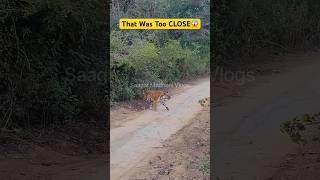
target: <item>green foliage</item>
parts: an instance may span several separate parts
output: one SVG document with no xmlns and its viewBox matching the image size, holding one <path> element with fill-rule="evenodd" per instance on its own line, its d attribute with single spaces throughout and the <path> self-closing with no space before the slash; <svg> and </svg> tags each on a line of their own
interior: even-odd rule
<svg viewBox="0 0 320 180">
<path fill-rule="evenodd" d="M 320 124 L 320 113 L 317 113 L 312 115 L 308 114 L 305 114 L 301 119 L 295 118 L 291 120 L 284 122 L 281 126 L 281 132 L 288 134 L 291 139 L 294 143 L 300 144 L 304 144 L 308 142 L 308 138 L 314 141 L 318 141 L 319 139 L 319 135 L 314 133 L 316 133 L 316 131 L 313 132 L 309 130 L 311 130 Z M 308 135 L 306 132 L 308 129 L 310 132 Z M 318 130 L 320 127 L 319 125 Z"/>
<path fill-rule="evenodd" d="M 111 15 L 111 76 L 111 101 L 118 101 L 129 100 L 141 96 L 143 88 L 134 86 L 140 84 L 161 83 L 173 83 L 187 78 L 199 76 L 209 72 L 209 0 L 196 1 L 186 0 L 179 2 L 164 0 L 156 0 L 154 1 L 113 1 Z M 117 23 L 121 17 L 198 17 L 202 19 L 203 25 L 201 30 L 192 32 L 190 31 L 150 31 L 146 30 L 140 31 L 118 31 Z"/>
<path fill-rule="evenodd" d="M 283 52 L 293 48 L 308 48 L 320 44 L 320 24 L 319 17 L 320 13 L 319 9 L 320 5 L 320 1 L 310 0 L 303 1 L 295 0 L 272 0 L 268 1 L 262 0 L 239 0 L 233 1 L 223 0 L 219 0 L 215 2 L 215 8 L 213 12 L 214 21 L 213 22 L 213 32 L 214 46 L 213 50 L 216 64 L 225 65 L 241 62 L 241 58 L 235 59 L 237 57 L 243 57 L 254 56 L 263 50 L 268 50 L 271 52 Z"/>
<path fill-rule="evenodd" d="M 24 127 L 36 126 L 45 127 L 62 124 L 72 121 L 80 120 L 86 122 L 91 119 L 102 124 L 105 114 L 102 110 L 105 105 L 105 101 L 101 99 L 107 86 L 105 82 L 72 79 L 69 77 L 78 77 L 78 72 L 86 73 L 99 72 L 105 72 L 106 63 L 105 54 L 105 23 L 101 23 L 105 19 L 104 4 L 94 0 L 86 1 L 54 1 L 34 0 L 30 1 L 18 0 L 12 0 L 0 5 L 0 39 L 1 45 L 0 82 L 0 127 L 11 128 L 19 126 Z M 67 69 L 74 70 L 67 73 Z"/>
<path fill-rule="evenodd" d="M 199 51 L 187 48 L 183 48 L 180 41 L 170 39 L 161 47 L 155 45 L 157 44 L 144 40 L 135 40 L 131 46 L 127 45 L 125 49 L 121 51 L 119 44 L 123 44 L 120 33 L 114 30 L 111 34 L 111 46 L 115 47 L 112 52 L 111 67 L 111 101 L 118 101 L 135 98 L 141 96 L 141 89 L 134 87 L 135 84 L 160 82 L 167 83 L 172 83 L 186 78 L 203 74 L 209 71 L 209 64 L 208 59 L 204 58 L 202 59 Z"/>
<path fill-rule="evenodd" d="M 199 169 L 200 171 L 205 174 L 208 175 L 210 174 L 210 159 L 208 155 L 203 156 L 200 160 L 199 167 Z"/>
</svg>

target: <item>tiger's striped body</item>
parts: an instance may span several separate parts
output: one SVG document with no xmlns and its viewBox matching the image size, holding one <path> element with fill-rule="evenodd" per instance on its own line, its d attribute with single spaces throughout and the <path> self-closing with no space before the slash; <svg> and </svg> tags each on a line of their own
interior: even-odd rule
<svg viewBox="0 0 320 180">
<path fill-rule="evenodd" d="M 166 100 L 167 100 L 171 98 L 172 97 L 168 95 L 168 92 L 159 90 L 149 90 L 147 91 L 143 91 L 143 95 L 144 95 L 143 99 L 145 103 L 144 109 L 145 107 L 146 109 L 146 105 L 149 104 L 149 108 L 152 103 L 152 107 L 154 111 L 157 111 L 157 103 L 159 102 L 168 110 L 170 109 L 165 105 Z"/>
</svg>

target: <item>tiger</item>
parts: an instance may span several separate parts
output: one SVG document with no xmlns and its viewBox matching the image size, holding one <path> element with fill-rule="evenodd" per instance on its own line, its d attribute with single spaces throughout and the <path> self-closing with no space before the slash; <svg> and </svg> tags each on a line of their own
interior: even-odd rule
<svg viewBox="0 0 320 180">
<path fill-rule="evenodd" d="M 198 102 L 202 107 L 209 106 L 210 106 L 210 97 L 206 97 L 204 98 L 199 100 Z"/>
<path fill-rule="evenodd" d="M 157 103 L 160 102 L 169 112 L 169 108 L 166 106 L 165 101 L 171 99 L 171 97 L 168 92 L 169 91 L 153 90 L 146 90 L 148 91 L 143 91 L 143 99 L 145 103 L 144 109 L 146 109 L 146 104 L 149 104 L 149 108 L 152 102 L 152 107 L 154 111 L 157 111 Z"/>
</svg>

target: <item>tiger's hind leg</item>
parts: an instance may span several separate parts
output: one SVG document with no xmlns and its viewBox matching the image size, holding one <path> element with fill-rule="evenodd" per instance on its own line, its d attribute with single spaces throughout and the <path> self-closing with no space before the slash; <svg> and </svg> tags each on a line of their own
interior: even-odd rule
<svg viewBox="0 0 320 180">
<path fill-rule="evenodd" d="M 151 110 L 153 106 L 152 103 L 151 99 L 148 104 L 148 109 Z"/>
<path fill-rule="evenodd" d="M 148 99 L 147 97 L 144 103 L 144 110 L 145 110 L 147 109 L 145 108 L 150 109 L 152 105 L 152 100 L 149 96 Z"/>
</svg>

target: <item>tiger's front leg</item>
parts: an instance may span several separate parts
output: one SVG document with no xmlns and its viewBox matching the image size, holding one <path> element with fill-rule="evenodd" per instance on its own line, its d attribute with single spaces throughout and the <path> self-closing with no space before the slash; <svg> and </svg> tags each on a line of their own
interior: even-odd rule
<svg viewBox="0 0 320 180">
<path fill-rule="evenodd" d="M 153 101 L 153 105 L 151 106 L 153 106 L 153 110 L 156 111 L 157 111 L 157 101 Z"/>
<path fill-rule="evenodd" d="M 166 103 L 165 105 L 166 99 L 161 98 L 160 101 L 160 102 L 169 112 L 169 109 L 166 105 Z"/>
</svg>

